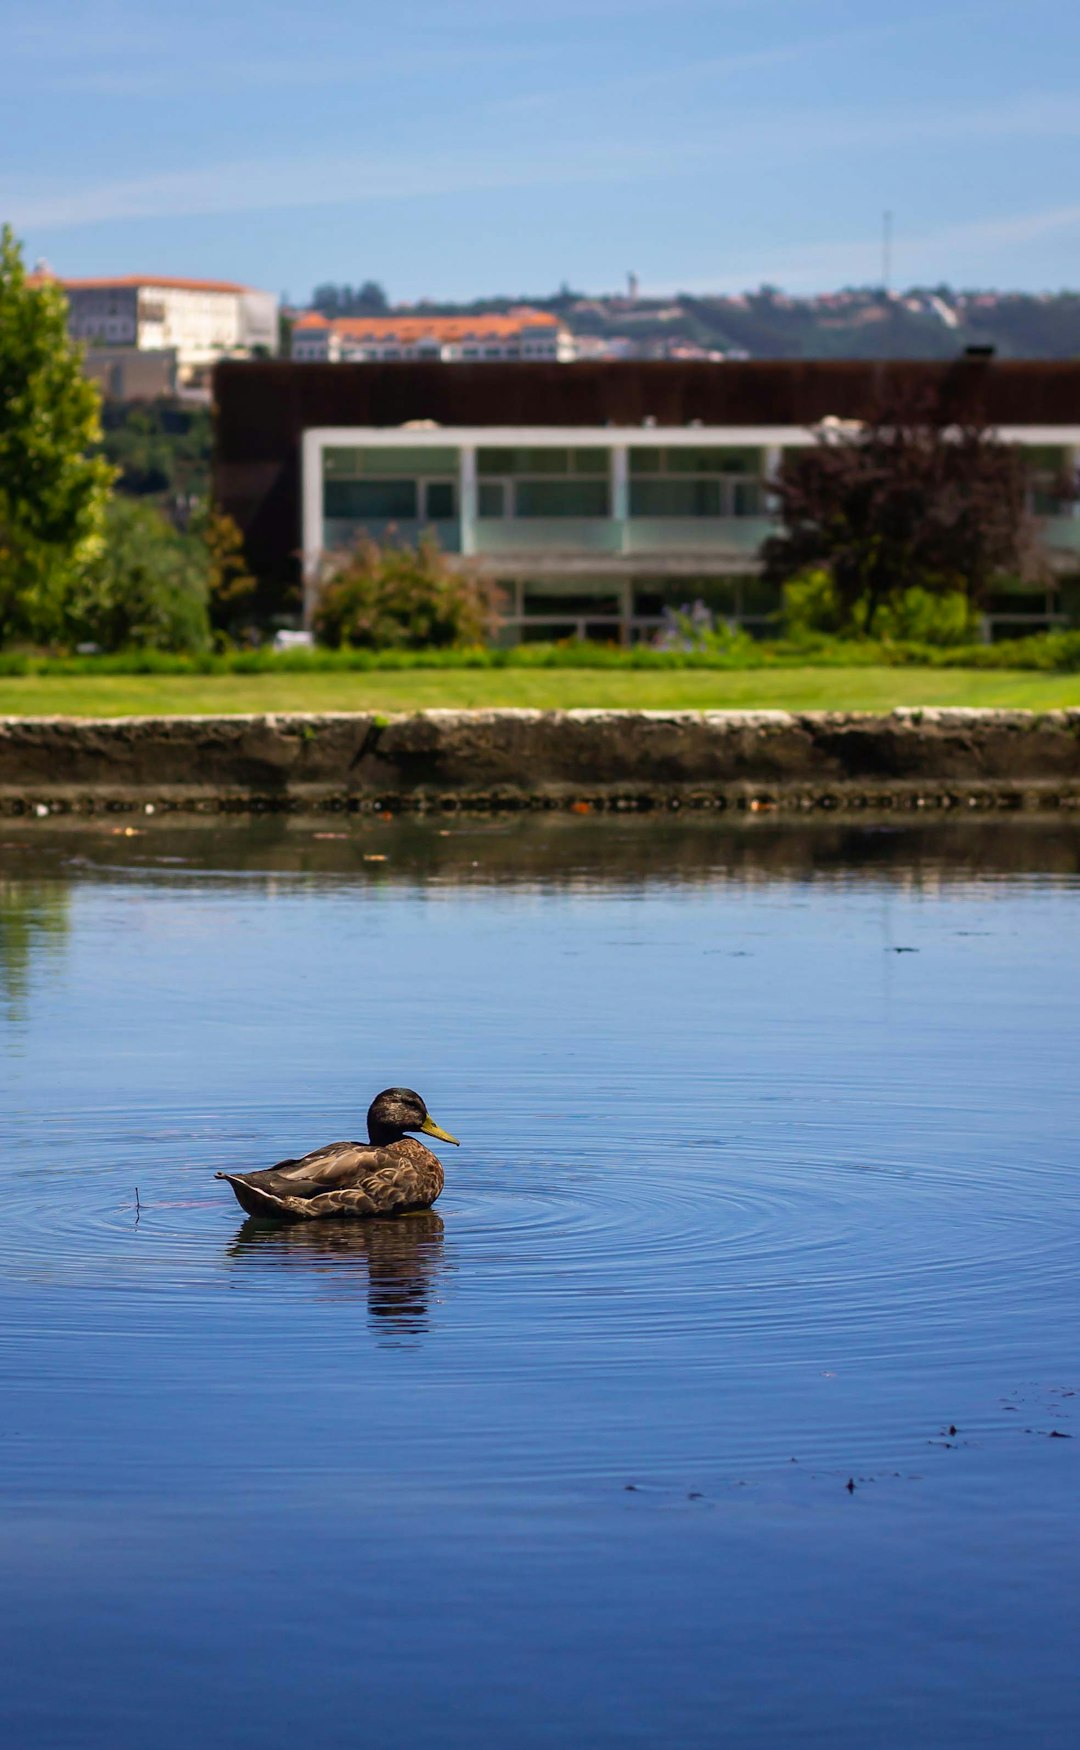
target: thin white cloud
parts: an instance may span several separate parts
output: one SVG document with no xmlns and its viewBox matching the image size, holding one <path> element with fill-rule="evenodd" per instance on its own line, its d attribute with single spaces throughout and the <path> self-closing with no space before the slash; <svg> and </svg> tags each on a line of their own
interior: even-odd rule
<svg viewBox="0 0 1080 1750">
<path fill-rule="evenodd" d="M 481 77 L 536 58 L 534 52 L 508 46 L 486 45 L 477 48 L 421 46 L 392 53 L 343 53 L 330 57 L 258 57 L 248 53 L 220 54 L 208 63 L 201 55 L 189 62 L 193 76 L 197 76 L 200 92 L 317 87 L 377 85 L 393 80 L 397 87 L 408 81 L 425 81 L 433 75 L 475 72 Z M 178 87 L 178 60 L 171 58 L 151 61 L 119 62 L 45 70 L 36 87 L 49 93 L 107 97 L 176 98 Z"/>
<path fill-rule="evenodd" d="M 929 141 L 956 142 L 1014 138 L 1069 138 L 1080 134 L 1080 109 L 1074 97 L 1052 93 L 1033 93 L 1018 95 L 1013 101 L 969 109 L 949 107 L 936 110 L 911 110 L 884 109 L 847 114 L 821 113 L 787 118 L 785 133 L 800 138 L 810 148 L 892 147 Z"/>
<path fill-rule="evenodd" d="M 1080 227 L 1080 203 L 1041 211 L 966 223 L 945 232 L 932 234 L 927 241 L 936 245 L 943 239 L 958 240 L 968 244 L 986 244 L 994 246 L 1035 241 L 1041 237 Z"/>
<path fill-rule="evenodd" d="M 571 15 L 576 23 L 634 11 L 642 13 L 700 9 L 708 0 L 586 0 L 568 0 L 562 12 L 549 3 L 517 14 L 502 0 L 491 10 L 470 0 L 456 7 L 444 0 L 407 7 L 412 19 L 389 13 L 379 20 L 359 13 L 324 17 L 322 30 L 312 33 L 310 11 L 294 6 L 263 8 L 254 41 L 247 12 L 238 17 L 236 5 L 214 6 L 212 25 L 203 30 L 189 12 L 148 18 L 145 5 L 101 4 L 80 7 L 46 2 L 44 11 L 22 13 L 4 28 L 4 51 L 9 70 L 18 67 L 19 89 L 90 97 L 178 97 L 185 72 L 198 81 L 198 89 L 286 88 L 355 83 L 422 81 L 431 74 L 475 72 L 480 81 L 493 69 L 527 62 L 534 66 L 565 59 L 565 26 Z M 737 9 L 750 0 L 726 0 Z"/>
<path fill-rule="evenodd" d="M 17 230 L 64 229 L 126 220 L 196 216 L 409 199 L 437 195 L 461 195 L 484 190 L 608 182 L 641 172 L 653 162 L 649 147 L 621 148 L 595 151 L 584 162 L 578 150 L 564 150 L 538 161 L 495 160 L 489 151 L 466 154 L 445 153 L 433 159 L 332 158 L 303 162 L 256 160 L 104 184 L 81 192 L 70 188 L 21 197 L 0 187 L 0 210 Z"/>
<path fill-rule="evenodd" d="M 1062 98 L 1032 94 L 995 109 L 840 113 L 830 110 L 786 115 L 781 122 L 764 113 L 727 111 L 721 122 L 679 132 L 617 129 L 597 138 L 588 116 L 581 116 L 579 131 L 564 126 L 554 147 L 548 135 L 534 145 L 499 135 L 498 149 L 482 128 L 469 146 L 420 156 L 390 149 L 365 155 L 327 152 L 309 159 L 265 157 L 78 186 L 69 173 L 59 182 L 0 179 L 0 212 L 20 229 L 57 230 L 116 221 L 366 204 L 436 195 L 451 197 L 481 190 L 651 183 L 655 189 L 668 177 L 753 162 L 760 176 L 775 175 L 784 164 L 834 150 L 888 149 L 914 140 L 981 144 L 991 139 L 1075 137 L 1080 131 L 1080 108 Z"/>
<path fill-rule="evenodd" d="M 525 113 L 550 107 L 595 102 L 599 97 L 636 98 L 669 89 L 681 93 L 695 83 L 715 81 L 806 59 L 817 53 L 832 53 L 860 42 L 870 42 L 895 35 L 900 26 L 887 25 L 821 35 L 718 56 L 704 56 L 617 77 L 574 81 L 558 87 L 516 94 L 495 100 L 489 107 L 502 112 Z"/>
<path fill-rule="evenodd" d="M 495 41 L 524 51 L 569 25 L 654 16 L 662 24 L 678 13 L 741 11 L 761 0 L 547 0 L 539 7 L 531 0 L 410 0 L 389 12 L 341 6 L 324 8 L 317 15 L 305 4 L 264 5 L 254 11 L 248 1 L 222 0 L 153 14 L 143 0 L 39 0 L 33 9 L 12 3 L 8 19 L 0 5 L 5 63 L 46 66 L 89 60 L 114 64 L 150 57 L 190 60 L 193 47 L 203 67 L 236 45 L 236 61 L 264 46 L 280 45 L 283 55 L 296 48 L 299 58 L 313 35 L 325 41 L 366 45 L 376 52 L 383 45 L 406 39 L 410 52 L 421 53 L 437 37 L 473 50 Z"/>
</svg>

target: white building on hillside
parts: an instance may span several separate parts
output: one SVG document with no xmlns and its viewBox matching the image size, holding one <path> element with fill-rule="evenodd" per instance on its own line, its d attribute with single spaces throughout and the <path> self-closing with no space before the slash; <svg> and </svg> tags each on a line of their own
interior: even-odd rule
<svg viewBox="0 0 1080 1750">
<path fill-rule="evenodd" d="M 169 277 L 129 275 L 112 278 L 74 279 L 60 281 L 68 298 L 70 334 L 91 347 L 130 347 L 147 351 L 173 350 L 182 380 L 202 372 L 224 357 L 274 356 L 278 349 L 278 300 L 274 295 L 230 282 Z"/>
<path fill-rule="evenodd" d="M 316 311 L 306 312 L 293 325 L 290 354 L 295 360 L 341 362 L 404 361 L 461 362 L 530 361 L 569 362 L 576 356 L 573 336 L 554 314 L 522 307 L 505 314 L 462 317 L 404 316 L 328 318 Z"/>
</svg>

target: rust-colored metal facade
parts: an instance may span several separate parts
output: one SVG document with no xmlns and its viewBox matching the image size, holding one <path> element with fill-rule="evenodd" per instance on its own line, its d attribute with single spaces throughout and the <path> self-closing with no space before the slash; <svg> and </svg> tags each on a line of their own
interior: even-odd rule
<svg viewBox="0 0 1080 1750">
<path fill-rule="evenodd" d="M 214 486 L 217 504 L 235 518 L 244 534 L 249 560 L 268 595 L 280 597 L 299 581 L 300 513 L 300 441 L 305 428 L 338 426 L 395 427 L 413 420 L 430 420 L 444 426 L 690 426 L 808 426 L 828 417 L 864 419 L 884 402 L 932 394 L 950 418 L 978 415 L 999 426 L 1080 426 L 1080 362 L 1009 362 L 965 357 L 950 363 L 838 361 L 628 362 L 441 364 L 331 364 L 269 361 L 223 361 L 214 372 L 216 424 Z"/>
</svg>

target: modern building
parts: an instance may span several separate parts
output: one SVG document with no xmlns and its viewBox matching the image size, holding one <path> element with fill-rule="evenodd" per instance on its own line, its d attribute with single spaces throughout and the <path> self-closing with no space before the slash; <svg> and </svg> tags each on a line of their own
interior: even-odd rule
<svg viewBox="0 0 1080 1750">
<path fill-rule="evenodd" d="M 554 315 L 525 307 L 503 314 L 464 317 L 402 316 L 328 318 L 315 311 L 306 312 L 294 322 L 289 350 L 294 360 L 308 362 L 464 362 L 547 361 L 568 362 L 575 357 L 573 335 Z"/>
<path fill-rule="evenodd" d="M 412 541 L 431 528 L 448 555 L 500 582 L 509 600 L 508 638 L 586 636 L 627 641 L 655 634 L 669 608 L 699 600 L 731 620 L 764 630 L 779 601 L 760 576 L 762 542 L 778 527 L 770 487 L 786 451 L 814 443 L 822 420 L 867 418 L 881 395 L 934 387 L 959 418 L 979 412 L 1007 439 L 1031 450 L 1038 475 L 1049 484 L 1080 461 L 1080 362 L 1020 364 L 965 359 L 952 365 L 837 363 L 594 363 L 542 368 L 511 364 L 479 371 L 347 364 L 332 373 L 297 365 L 223 365 L 217 373 L 218 437 L 216 487 L 219 500 L 245 530 L 250 561 L 261 576 L 288 579 L 294 554 L 303 585 L 304 618 L 309 621 L 328 566 L 361 535 Z M 1080 521 L 1075 504 L 1033 497 L 1055 578 L 1036 592 L 1019 590 L 990 604 L 996 630 L 1034 628 L 1063 617 L 1069 578 L 1080 578 Z"/>
<path fill-rule="evenodd" d="M 129 275 L 115 278 L 61 280 L 69 306 L 69 332 L 91 349 L 128 347 L 143 351 L 174 352 L 180 381 L 206 371 L 223 358 L 251 358 L 259 355 L 274 356 L 278 349 L 278 299 L 271 294 L 230 282 L 169 277 Z"/>
</svg>

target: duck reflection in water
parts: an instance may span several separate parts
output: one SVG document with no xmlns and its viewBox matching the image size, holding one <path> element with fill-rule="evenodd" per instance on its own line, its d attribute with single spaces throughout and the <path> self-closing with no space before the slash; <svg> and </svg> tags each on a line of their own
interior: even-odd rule
<svg viewBox="0 0 1080 1750">
<path fill-rule="evenodd" d="M 324 1275 L 323 1286 L 336 1297 L 344 1291 L 366 1289 L 369 1315 L 373 1328 L 417 1335 L 428 1328 L 430 1301 L 444 1265 L 443 1247 L 444 1225 L 441 1216 L 432 1210 L 424 1210 L 392 1218 L 283 1225 L 251 1217 L 242 1224 L 228 1250 L 233 1263 L 277 1269 L 293 1267 Z"/>
</svg>

